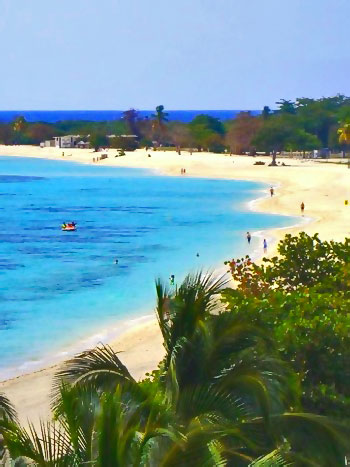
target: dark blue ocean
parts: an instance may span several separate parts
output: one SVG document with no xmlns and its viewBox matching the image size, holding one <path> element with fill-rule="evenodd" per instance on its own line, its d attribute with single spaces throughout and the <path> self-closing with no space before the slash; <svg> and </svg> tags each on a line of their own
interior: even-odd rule
<svg viewBox="0 0 350 467">
<path fill-rule="evenodd" d="M 262 250 L 262 238 L 255 236 L 249 247 L 245 238 L 246 231 L 256 232 L 264 229 L 295 224 L 294 218 L 249 211 L 247 202 L 261 196 L 261 189 L 266 193 L 266 186 L 253 182 L 158 176 L 145 170 L 89 166 L 68 162 L 15 157 L 0 157 L 0 380 L 15 374 L 26 372 L 68 356 L 67 352 L 76 351 L 106 340 L 115 333 L 124 329 L 125 323 L 151 313 L 155 302 L 154 279 L 160 276 L 168 283 L 169 275 L 174 274 L 177 282 L 182 280 L 187 272 L 216 267 L 226 259 Z M 63 221 L 75 221 L 78 226 L 77 232 L 62 232 L 60 227 Z"/>
<path fill-rule="evenodd" d="M 122 117 L 123 110 L 62 110 L 58 111 L 38 110 L 18 110 L 14 111 L 0 111 L 0 122 L 9 123 L 19 116 L 24 116 L 28 122 L 39 122 L 54 123 L 58 121 L 73 120 L 98 121 L 104 121 L 117 120 Z M 219 119 L 223 121 L 229 119 L 235 118 L 241 110 L 166 110 L 168 113 L 169 120 L 174 121 L 189 122 L 195 117 L 200 114 L 206 114 Z M 149 117 L 154 114 L 154 110 L 143 110 L 138 112 L 140 117 Z M 261 112 L 253 109 L 251 113 L 256 116 Z"/>
</svg>

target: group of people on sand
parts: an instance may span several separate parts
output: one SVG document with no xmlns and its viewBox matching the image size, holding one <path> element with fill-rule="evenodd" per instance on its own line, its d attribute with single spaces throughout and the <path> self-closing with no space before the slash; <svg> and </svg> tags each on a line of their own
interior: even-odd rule
<svg viewBox="0 0 350 467">
<path fill-rule="evenodd" d="M 249 231 L 248 231 L 246 235 L 247 241 L 250 246 L 251 243 L 252 235 L 251 235 Z M 266 255 L 267 251 L 267 240 L 265 239 L 263 239 L 263 246 L 264 252 Z"/>
<path fill-rule="evenodd" d="M 267 251 L 267 246 L 268 248 L 267 240 L 265 239 L 263 239 L 263 250 L 266 255 Z M 246 234 L 248 245 L 252 244 L 251 243 L 252 236 L 249 231 Z M 305 205 L 303 201 L 300 206 L 301 211 L 302 215 L 304 215 Z M 272 197 L 274 196 L 274 189 L 271 185 L 269 192 L 270 191 L 271 198 Z"/>
</svg>

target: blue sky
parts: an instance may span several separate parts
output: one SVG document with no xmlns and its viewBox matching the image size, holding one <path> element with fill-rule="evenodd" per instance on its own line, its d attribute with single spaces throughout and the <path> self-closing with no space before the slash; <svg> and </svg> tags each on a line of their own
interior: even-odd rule
<svg viewBox="0 0 350 467">
<path fill-rule="evenodd" d="M 259 109 L 264 105 L 274 106 L 275 101 L 281 98 L 318 97 L 339 93 L 350 94 L 350 49 L 349 44 L 350 0 L 39 0 L 0 0 L 0 58 L 1 68 L 0 91 L 0 109 L 125 109 L 130 107 L 149 109 L 161 104 L 170 109 Z"/>
</svg>

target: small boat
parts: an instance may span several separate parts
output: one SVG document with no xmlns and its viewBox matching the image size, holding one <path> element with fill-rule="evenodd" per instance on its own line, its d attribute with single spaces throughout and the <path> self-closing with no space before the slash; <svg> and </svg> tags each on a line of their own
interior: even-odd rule
<svg viewBox="0 0 350 467">
<path fill-rule="evenodd" d="M 62 228 L 61 226 L 62 231 L 75 231 L 76 229 L 76 224 L 74 223 L 66 223 L 62 224 Z"/>
</svg>

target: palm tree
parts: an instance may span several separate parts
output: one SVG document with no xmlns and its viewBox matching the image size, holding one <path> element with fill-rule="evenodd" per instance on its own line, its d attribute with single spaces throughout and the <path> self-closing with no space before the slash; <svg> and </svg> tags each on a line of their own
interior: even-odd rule
<svg viewBox="0 0 350 467">
<path fill-rule="evenodd" d="M 345 123 L 344 126 L 338 129 L 339 141 L 341 143 L 346 144 L 350 144 L 350 123 Z"/>
<path fill-rule="evenodd" d="M 156 107 L 156 114 L 153 114 L 152 117 L 153 118 L 156 120 L 158 127 L 162 128 L 161 127 L 168 121 L 168 113 L 164 112 L 164 106 L 162 105 L 160 105 Z"/>
<path fill-rule="evenodd" d="M 0 393 L 0 421 L 4 419 L 12 420 L 13 421 L 17 419 L 17 414 L 15 409 L 8 398 L 4 394 Z"/>
<path fill-rule="evenodd" d="M 156 107 L 156 113 L 152 115 L 153 122 L 152 125 L 152 129 L 155 137 L 163 137 L 165 132 L 165 124 L 168 120 L 168 113 L 164 112 L 164 105 L 160 105 Z"/>
<path fill-rule="evenodd" d="M 344 157 L 346 157 L 346 148 L 350 143 L 350 123 L 346 123 L 342 127 L 338 129 L 339 140 L 339 144 L 344 145 Z M 350 159 L 349 161 L 349 168 L 350 166 Z"/>
<path fill-rule="evenodd" d="M 264 106 L 262 112 L 262 116 L 265 121 L 271 114 L 271 108 L 270 110 L 269 106 Z"/>
<path fill-rule="evenodd" d="M 13 422 L 17 422 L 17 414 L 13 406 L 8 398 L 4 394 L 0 393 L 0 466 L 2 461 L 5 463 L 6 461 L 6 456 L 8 459 L 9 455 L 7 449 L 5 449 L 4 441 L 3 437 L 1 433 L 1 428 L 3 424 L 9 422 L 9 421 Z"/>
<path fill-rule="evenodd" d="M 130 134 L 137 135 L 138 137 L 139 133 L 139 129 L 137 124 L 138 116 L 138 112 L 134 109 L 132 108 L 128 110 L 123 112 L 123 117 L 122 117 L 126 123 Z"/>
<path fill-rule="evenodd" d="M 282 113 L 295 114 L 296 112 L 296 110 L 295 103 L 292 101 L 284 99 L 282 99 L 279 101 L 275 103 L 279 106 L 278 112 Z"/>
<path fill-rule="evenodd" d="M 182 285 L 171 292 L 160 281 L 156 282 L 157 298 L 157 315 L 166 353 L 157 370 L 141 382 L 135 381 L 114 351 L 109 346 L 102 346 L 78 355 L 66 363 L 56 375 L 53 388 L 53 411 L 56 423 L 43 425 L 39 434 L 31 426 L 29 434 L 14 422 L 5 422 L 2 429 L 6 444 L 13 456 L 25 455 L 42 466 L 65 465 L 126 466 L 221 465 L 247 466 L 262 455 L 277 459 L 278 455 L 289 461 L 297 459 L 303 465 L 339 465 L 344 458 L 344 441 L 333 424 L 324 418 L 298 412 L 298 385 L 295 377 L 284 363 L 279 360 L 270 340 L 261 330 L 238 321 L 235 316 L 223 308 L 218 295 L 227 281 L 200 273 L 187 276 Z"/>
</svg>

